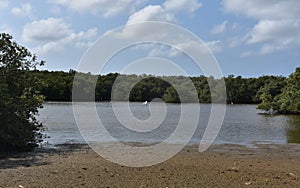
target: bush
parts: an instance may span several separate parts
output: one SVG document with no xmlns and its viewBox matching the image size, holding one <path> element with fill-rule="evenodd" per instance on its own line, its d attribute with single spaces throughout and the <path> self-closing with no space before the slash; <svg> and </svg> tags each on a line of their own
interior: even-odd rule
<svg viewBox="0 0 300 188">
<path fill-rule="evenodd" d="M 41 125 L 34 116 L 38 113 L 38 108 L 42 107 L 43 100 L 43 96 L 39 94 L 39 83 L 36 78 L 30 76 L 29 71 L 35 69 L 39 65 L 43 65 L 43 62 L 36 62 L 36 56 L 31 54 L 26 48 L 17 44 L 16 42 L 12 41 L 12 37 L 8 34 L 2 33 L 0 36 L 0 111 L 0 151 L 22 151 L 32 149 L 42 140 L 42 136 L 40 132 Z"/>
</svg>

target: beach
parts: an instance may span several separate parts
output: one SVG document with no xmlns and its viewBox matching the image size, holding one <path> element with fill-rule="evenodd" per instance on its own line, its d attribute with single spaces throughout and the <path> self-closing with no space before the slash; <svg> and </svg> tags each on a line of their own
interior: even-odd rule
<svg viewBox="0 0 300 188">
<path fill-rule="evenodd" d="M 143 167 L 137 168 L 122 166 L 108 161 L 100 156 L 86 145 L 65 145 L 55 149 L 38 149 L 32 152 L 17 154 L 11 154 L 1 155 L 0 162 L 0 187 L 165 187 L 271 187 L 300 187 L 300 145 L 295 144 L 277 145 L 267 144 L 269 145 L 257 145 L 251 148 L 240 145 L 215 145 L 211 147 L 206 151 L 202 153 L 198 153 L 197 146 L 187 146 L 182 151 L 172 158 L 160 164 L 148 167 Z"/>
</svg>

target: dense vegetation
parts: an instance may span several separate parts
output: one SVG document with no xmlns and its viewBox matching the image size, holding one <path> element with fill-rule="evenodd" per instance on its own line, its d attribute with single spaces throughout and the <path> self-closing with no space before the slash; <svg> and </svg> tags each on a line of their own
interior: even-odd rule
<svg viewBox="0 0 300 188">
<path fill-rule="evenodd" d="M 29 70 L 35 69 L 38 64 L 43 64 L 36 61 L 36 57 L 33 55 L 25 48 L 12 41 L 12 37 L 7 34 L 0 34 L 0 113 L 0 151 L 15 150 L 25 150 L 33 148 L 41 138 L 41 134 L 38 132 L 41 126 L 39 122 L 35 119 L 35 115 L 43 102 L 43 96 L 39 94 L 40 88 L 39 89 L 40 83 L 36 78 L 32 76 Z"/>
<path fill-rule="evenodd" d="M 195 102 L 190 93 L 192 92 L 186 78 L 181 76 L 167 76 L 161 77 L 157 76 L 137 75 L 121 75 L 114 73 L 98 76 L 80 73 L 81 76 L 73 83 L 79 88 L 81 88 L 83 93 L 90 95 L 93 91 L 93 80 L 97 79 L 95 90 L 95 101 L 108 101 L 112 100 L 111 92 L 114 84 L 115 89 L 113 93 L 113 100 L 128 100 L 128 95 L 125 93 L 129 93 L 129 101 L 150 101 L 156 98 L 160 98 L 167 102 Z M 232 75 L 223 78 L 226 85 L 227 103 L 242 104 L 259 104 L 258 108 L 263 110 L 281 113 L 300 113 L 300 67 L 288 78 L 280 76 L 264 76 L 257 78 L 243 78 L 240 76 L 235 77 Z M 38 78 L 44 83 L 41 92 L 45 96 L 47 101 L 72 101 L 72 89 L 74 76 L 76 72 L 72 70 L 68 72 L 64 72 L 34 71 L 32 75 Z M 221 79 L 216 79 L 212 77 L 199 76 L 190 78 L 195 86 L 197 93 L 199 102 L 204 103 L 211 103 L 211 94 L 218 95 L 220 83 Z M 179 98 L 177 92 L 170 83 L 175 84 L 180 89 L 186 92 L 183 98 Z M 130 83 L 138 81 L 133 88 L 130 88 Z M 208 80 L 212 84 L 212 88 L 209 87 Z M 120 79 L 116 80 L 117 77 L 123 77 Z M 117 81 L 122 79 L 122 82 Z"/>
<path fill-rule="evenodd" d="M 263 103 L 259 104 L 258 108 L 269 111 L 288 114 L 300 114 L 300 68 L 297 68 L 295 72 L 291 74 L 289 78 L 285 79 L 281 79 L 276 81 L 270 82 L 264 86 L 261 90 L 261 93 L 260 98 L 262 102 Z"/>
<path fill-rule="evenodd" d="M 258 104 L 262 102 L 266 102 L 265 97 L 271 100 L 282 92 L 286 82 L 290 82 L 290 87 L 295 87 L 297 83 L 292 83 L 289 78 L 272 76 L 264 76 L 257 78 L 243 78 L 240 76 L 236 77 L 230 75 L 224 78 L 226 85 L 228 103 L 243 104 Z M 180 102 L 176 91 L 166 80 L 170 80 L 180 86 L 184 89 L 186 84 L 184 77 L 179 76 L 159 77 L 154 77 L 143 75 L 122 75 L 122 80 L 126 79 L 128 83 L 132 83 L 135 80 L 140 80 L 132 89 L 129 96 L 130 101 L 150 101 L 155 98 L 161 98 L 168 102 Z M 39 78 L 44 83 L 41 91 L 43 95 L 45 95 L 47 101 L 71 101 L 72 88 L 75 71 L 71 70 L 68 73 L 64 72 L 34 71 L 32 75 Z M 106 75 L 100 75 L 97 79 L 95 94 L 95 101 L 111 101 L 111 91 L 116 78 L 121 75 L 115 73 Z M 197 90 L 199 102 L 204 103 L 211 103 L 211 91 L 207 80 L 209 80 L 214 83 L 212 90 L 217 93 L 218 91 L 218 85 L 220 80 L 209 77 L 200 76 L 198 77 L 190 77 Z M 91 92 L 92 83 L 94 75 L 81 73 L 83 79 L 75 81 L 75 85 L 80 85 L 87 94 Z M 115 91 L 115 99 L 120 100 L 126 100 L 126 98 L 121 92 L 129 89 L 129 85 L 124 84 L 124 80 L 121 84 L 116 83 L 118 90 Z"/>
</svg>

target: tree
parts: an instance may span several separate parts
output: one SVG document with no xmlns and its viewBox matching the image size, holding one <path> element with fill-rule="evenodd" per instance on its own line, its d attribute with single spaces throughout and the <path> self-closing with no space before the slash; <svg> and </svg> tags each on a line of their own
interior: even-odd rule
<svg viewBox="0 0 300 188">
<path fill-rule="evenodd" d="M 163 100 L 168 103 L 180 103 L 180 99 L 177 92 L 174 88 L 174 87 L 171 86 L 167 88 L 165 94 L 163 96 Z"/>
<path fill-rule="evenodd" d="M 258 109 L 260 109 L 268 111 L 270 110 L 273 111 L 273 110 L 278 111 L 280 110 L 279 103 L 278 104 L 279 95 L 281 94 L 285 84 L 285 78 L 281 77 L 270 77 L 268 82 L 266 83 L 264 87 L 263 87 L 257 92 L 260 93 L 260 99 L 262 102 L 258 105 Z"/>
<path fill-rule="evenodd" d="M 278 103 L 279 103 L 278 106 L 280 107 L 280 111 L 283 113 L 298 114 L 300 114 L 300 67 L 298 68 L 297 68 L 295 72 L 292 74 L 290 76 L 287 80 L 286 85 L 283 90 L 282 94 L 279 96 Z"/>
<path fill-rule="evenodd" d="M 38 113 L 38 108 L 42 107 L 43 100 L 43 96 L 39 94 L 39 82 L 35 77 L 31 76 L 29 71 L 35 69 L 39 65 L 43 65 L 44 62 L 37 62 L 36 56 L 31 54 L 26 48 L 17 44 L 16 42 L 12 41 L 12 37 L 8 34 L 2 33 L 0 36 L 0 111 L 0 151 L 21 150 L 27 150 L 35 147 L 42 138 L 40 131 L 42 125 L 37 120 L 35 115 Z"/>
<path fill-rule="evenodd" d="M 265 87 L 261 88 L 259 92 L 262 103 L 258 105 L 258 108 L 261 109 L 268 111 L 270 110 L 274 110 L 279 113 L 284 114 L 300 114 L 300 68 L 297 68 L 295 72 L 289 76 L 290 77 L 286 79 L 282 77 L 275 77 L 271 78 L 267 84 L 266 83 Z"/>
</svg>

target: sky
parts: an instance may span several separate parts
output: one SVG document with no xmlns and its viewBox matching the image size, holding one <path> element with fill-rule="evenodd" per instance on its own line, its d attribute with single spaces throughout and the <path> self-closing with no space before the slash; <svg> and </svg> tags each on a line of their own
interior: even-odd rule
<svg viewBox="0 0 300 188">
<path fill-rule="evenodd" d="M 127 28 L 132 24 L 148 21 L 157 21 L 175 24 L 188 30 L 203 40 L 213 53 L 219 65 L 224 76 L 231 75 L 247 77 L 255 77 L 266 75 L 289 76 L 300 64 L 300 0 L 294 0 L 172 0 L 84 0 L 27 0 L 22 1 L 12 0 L 0 0 L 0 32 L 10 33 L 18 43 L 25 46 L 41 60 L 46 60 L 46 65 L 40 69 L 69 71 L 71 69 L 77 70 L 80 62 L 86 52 L 97 41 L 111 31 L 119 27 Z M 201 71 L 194 68 L 193 62 L 182 54 L 167 46 L 156 44 L 141 44 L 137 46 L 132 46 L 116 55 L 101 73 L 120 72 L 126 63 L 137 62 L 143 62 L 141 67 L 145 68 L 145 74 L 154 67 L 158 67 L 161 74 L 170 69 L 162 58 L 175 62 L 190 75 L 200 75 Z M 140 31 L 130 31 L 133 38 L 145 37 L 147 35 L 165 35 L 164 30 L 160 28 L 150 28 Z M 193 41 L 187 41 L 183 46 L 193 47 Z M 140 61 L 143 57 L 146 61 Z"/>
</svg>

